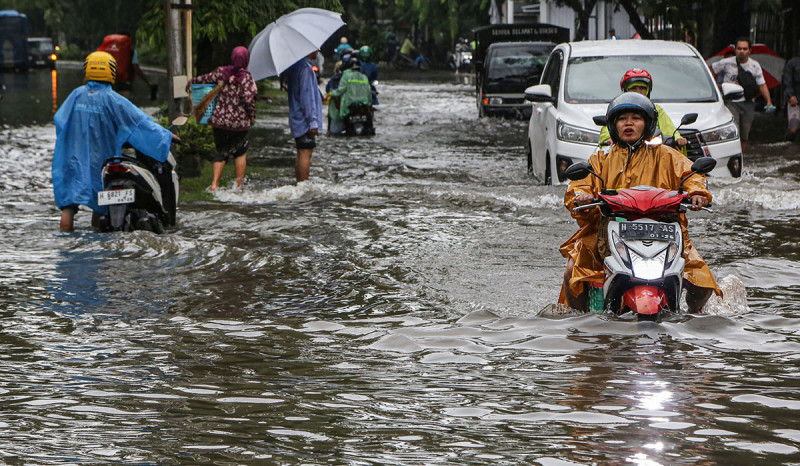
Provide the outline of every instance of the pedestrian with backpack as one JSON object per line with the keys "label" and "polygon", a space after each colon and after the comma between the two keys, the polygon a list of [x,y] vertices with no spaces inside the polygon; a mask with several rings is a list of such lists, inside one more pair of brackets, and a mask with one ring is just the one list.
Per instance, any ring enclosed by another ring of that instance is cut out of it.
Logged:
{"label": "pedestrian with backpack", "polygon": [[742,86],[744,90],[744,96],[739,99],[728,101],[726,105],[733,115],[734,121],[739,130],[743,151],[745,150],[755,113],[755,104],[754,99],[760,94],[764,98],[766,103],[764,110],[768,112],[775,112],[761,66],[758,62],[750,57],[751,40],[746,37],[739,37],[735,43],[735,56],[720,60],[712,64],[712,71],[716,77],[720,77],[722,82],[736,83]]}

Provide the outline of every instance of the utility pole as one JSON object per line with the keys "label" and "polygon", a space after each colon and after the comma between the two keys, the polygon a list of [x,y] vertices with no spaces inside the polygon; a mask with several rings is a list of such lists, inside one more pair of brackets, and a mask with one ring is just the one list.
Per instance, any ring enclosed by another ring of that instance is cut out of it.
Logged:
{"label": "utility pole", "polygon": [[[181,10],[192,8],[191,4],[187,5],[185,0],[165,0],[166,24],[167,78],[169,87],[168,114],[170,121],[183,114],[182,103],[182,98],[186,96],[184,88],[180,88],[181,81],[185,87],[186,72],[184,74],[184,52],[181,39],[182,35]],[[176,78],[182,76],[183,80],[179,79],[176,87]]]}

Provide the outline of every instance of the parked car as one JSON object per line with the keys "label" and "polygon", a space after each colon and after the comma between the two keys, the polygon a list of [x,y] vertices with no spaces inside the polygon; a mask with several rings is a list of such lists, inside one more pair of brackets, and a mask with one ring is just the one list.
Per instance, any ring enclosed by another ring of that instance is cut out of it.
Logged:
{"label": "parked car", "polygon": [[724,99],[740,96],[743,88],[734,84],[724,85],[722,91],[718,89],[710,70],[697,50],[687,43],[652,40],[604,40],[563,43],[554,48],[545,66],[540,84],[526,89],[525,98],[533,103],[526,144],[528,172],[536,179],[546,184],[565,183],[564,170],[574,162],[585,160],[597,149],[600,128],[593,121],[594,116],[605,115],[608,103],[620,93],[620,79],[629,68],[645,68],[653,77],[652,100],[661,105],[677,125],[685,113],[698,113],[695,123],[680,128],[680,134],[688,140],[688,156],[693,160],[706,154],[717,159],[717,166],[709,176],[740,177],[742,170],[742,153],[738,130],[729,111],[724,104]]}
{"label": "parked car", "polygon": [[51,69],[55,69],[57,57],[51,38],[43,38],[28,38],[28,45],[29,63],[30,67],[46,67]]}

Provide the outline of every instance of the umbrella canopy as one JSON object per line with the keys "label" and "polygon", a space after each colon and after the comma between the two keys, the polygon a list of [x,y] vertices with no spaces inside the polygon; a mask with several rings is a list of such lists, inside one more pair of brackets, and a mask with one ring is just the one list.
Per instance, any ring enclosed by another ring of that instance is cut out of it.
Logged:
{"label": "umbrella canopy", "polygon": [[345,24],[341,19],[341,15],[327,10],[315,8],[303,8],[282,16],[266,27],[253,39],[248,48],[250,53],[250,59],[248,70],[255,80],[278,75],[302,58],[319,49],[328,38]]}
{"label": "umbrella canopy", "polygon": [[[767,46],[764,44],[752,44],[751,49],[750,57],[756,60],[761,66],[768,88],[772,88],[780,85],[783,68],[786,60],[781,57]],[[706,60],[709,65],[722,59],[727,54],[735,54],[735,49],[733,45],[730,45],[715,55]]]}

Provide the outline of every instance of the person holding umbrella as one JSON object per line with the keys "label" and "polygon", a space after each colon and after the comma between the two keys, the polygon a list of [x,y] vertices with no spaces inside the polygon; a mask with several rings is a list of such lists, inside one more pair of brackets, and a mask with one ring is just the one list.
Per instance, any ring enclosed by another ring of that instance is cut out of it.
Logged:
{"label": "person holding umbrella", "polygon": [[298,61],[287,69],[284,75],[287,88],[289,107],[289,123],[292,136],[295,140],[297,155],[295,166],[296,182],[306,181],[309,177],[311,157],[316,146],[316,137],[322,128],[323,115],[321,95],[317,83],[317,79],[312,67],[312,62],[320,51],[316,50]]}
{"label": "person holding umbrella", "polygon": [[285,83],[289,99],[289,122],[292,135],[295,139],[297,154],[295,166],[296,181],[300,182],[308,179],[309,175],[311,156],[316,145],[316,137],[322,128],[322,106],[321,95],[311,61],[316,58],[323,43],[335,32],[345,25],[340,14],[317,8],[303,8],[282,16],[262,30],[252,41],[249,47],[251,59],[248,69],[255,80],[280,75],[281,83]]}

